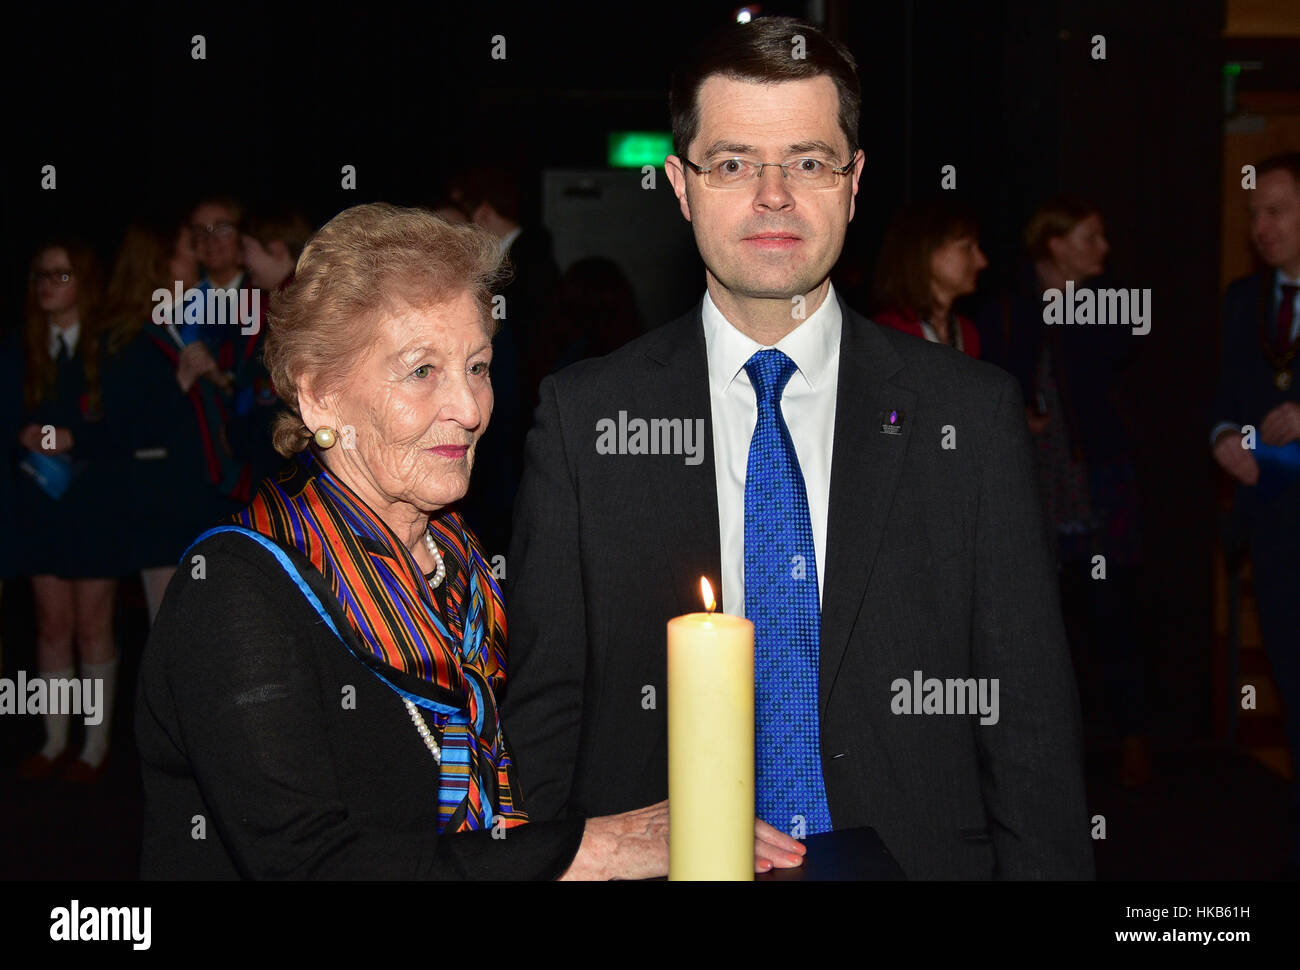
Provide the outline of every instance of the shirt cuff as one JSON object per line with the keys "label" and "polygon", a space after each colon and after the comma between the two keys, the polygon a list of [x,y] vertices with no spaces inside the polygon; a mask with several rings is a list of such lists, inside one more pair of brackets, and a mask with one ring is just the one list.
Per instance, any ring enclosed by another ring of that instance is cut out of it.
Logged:
{"label": "shirt cuff", "polygon": [[1211,448],[1220,434],[1226,430],[1240,431],[1240,426],[1233,422],[1224,421],[1217,424],[1212,428],[1210,435]]}

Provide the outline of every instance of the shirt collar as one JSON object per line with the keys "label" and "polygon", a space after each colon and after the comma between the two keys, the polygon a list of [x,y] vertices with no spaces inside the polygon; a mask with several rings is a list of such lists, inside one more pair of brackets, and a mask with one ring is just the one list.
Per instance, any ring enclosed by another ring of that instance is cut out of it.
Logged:
{"label": "shirt collar", "polygon": [[210,289],[231,291],[243,288],[246,276],[246,272],[241,270],[239,274],[229,283],[224,286],[217,286],[205,273],[203,277],[201,285],[206,283],[206,288]]}
{"label": "shirt collar", "polygon": [[517,227],[511,230],[502,237],[500,241],[500,250],[503,255],[507,253],[514,242],[522,232],[522,227]]}
{"label": "shirt collar", "polygon": [[1275,279],[1274,284],[1280,293],[1281,285],[1286,284],[1295,285],[1300,284],[1300,279],[1288,279],[1280,267],[1275,269]]}
{"label": "shirt collar", "polygon": [[[819,308],[798,326],[774,345],[793,361],[809,388],[815,391],[822,380],[837,375],[827,373],[829,363],[836,358],[842,325],[842,314],[833,285],[828,284],[827,293]],[[703,300],[702,313],[711,388],[724,394],[753,354],[765,347],[740,331],[725,318],[706,290]]]}
{"label": "shirt collar", "polygon": [[75,355],[80,333],[80,323],[78,322],[65,329],[61,329],[52,324],[50,325],[49,344],[50,353],[52,358],[58,356],[60,336],[66,345],[70,356]]}

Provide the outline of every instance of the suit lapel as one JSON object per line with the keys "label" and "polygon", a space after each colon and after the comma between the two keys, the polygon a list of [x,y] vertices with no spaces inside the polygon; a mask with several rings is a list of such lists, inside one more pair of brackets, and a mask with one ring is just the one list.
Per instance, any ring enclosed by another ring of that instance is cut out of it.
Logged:
{"label": "suit lapel", "polygon": [[658,341],[646,350],[651,369],[636,390],[637,416],[645,418],[680,418],[687,420],[703,419],[702,461],[697,465],[686,465],[680,455],[650,463],[650,494],[655,513],[645,518],[660,531],[672,581],[682,613],[702,611],[699,584],[701,576],[709,578],[722,611],[720,535],[707,360],[700,305],[669,326]]}
{"label": "suit lapel", "polygon": [[[842,661],[865,594],[914,427],[915,392],[890,381],[904,364],[877,326],[849,309],[841,299],[842,327],[827,529],[827,546],[822,610],[819,691],[819,708],[824,717],[830,691]],[[882,433],[881,425],[890,410],[904,412],[899,435]]]}

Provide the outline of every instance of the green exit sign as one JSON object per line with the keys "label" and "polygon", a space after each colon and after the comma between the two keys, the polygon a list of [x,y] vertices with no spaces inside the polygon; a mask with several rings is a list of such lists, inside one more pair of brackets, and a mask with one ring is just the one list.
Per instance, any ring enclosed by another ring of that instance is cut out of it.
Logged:
{"label": "green exit sign", "polygon": [[607,165],[614,168],[640,168],[646,165],[662,167],[665,156],[672,154],[672,133],[662,132],[643,132],[612,132],[608,137]]}

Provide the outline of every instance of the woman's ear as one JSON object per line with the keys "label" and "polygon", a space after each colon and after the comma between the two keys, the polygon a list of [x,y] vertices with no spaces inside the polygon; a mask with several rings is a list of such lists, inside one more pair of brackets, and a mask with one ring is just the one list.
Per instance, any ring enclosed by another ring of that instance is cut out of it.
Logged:
{"label": "woman's ear", "polygon": [[303,377],[298,380],[298,409],[305,425],[311,432],[323,426],[332,427],[333,408],[330,401],[318,395],[318,382],[308,377]]}

